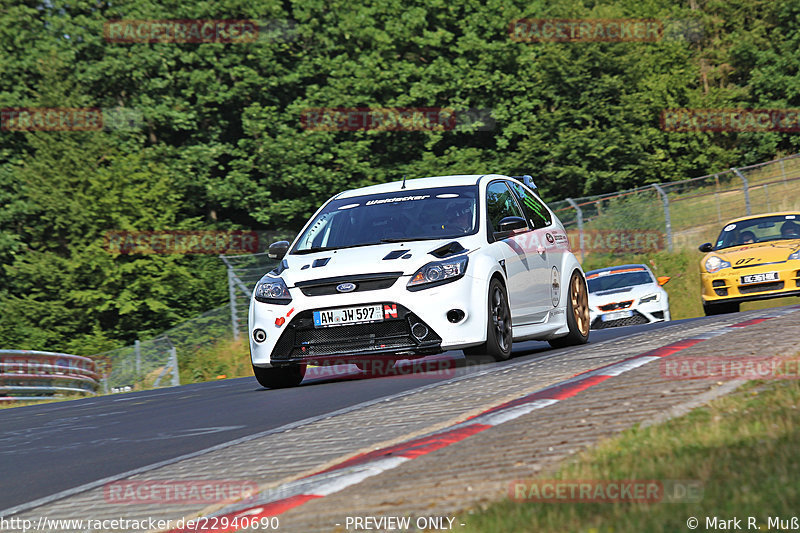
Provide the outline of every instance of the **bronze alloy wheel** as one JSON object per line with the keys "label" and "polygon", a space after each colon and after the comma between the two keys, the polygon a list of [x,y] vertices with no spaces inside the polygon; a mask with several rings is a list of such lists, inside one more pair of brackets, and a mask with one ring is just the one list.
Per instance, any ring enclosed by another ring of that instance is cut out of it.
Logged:
{"label": "bronze alloy wheel", "polygon": [[588,292],[586,282],[580,271],[576,270],[572,273],[569,283],[568,294],[566,306],[566,320],[569,332],[564,336],[548,340],[551,346],[557,348],[585,344],[588,340],[590,325],[590,316],[588,304]]}
{"label": "bronze alloy wheel", "polygon": [[585,282],[581,276],[573,274],[570,293],[572,309],[574,314],[575,323],[583,336],[588,336],[590,324],[590,318],[588,303],[588,294]]}

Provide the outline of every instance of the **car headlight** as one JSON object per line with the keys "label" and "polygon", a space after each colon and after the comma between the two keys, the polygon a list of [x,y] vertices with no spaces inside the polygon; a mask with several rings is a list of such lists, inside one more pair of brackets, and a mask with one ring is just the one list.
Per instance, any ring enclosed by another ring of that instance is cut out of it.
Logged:
{"label": "car headlight", "polygon": [[788,259],[786,260],[800,260],[800,249],[798,249],[798,250],[789,255]]}
{"label": "car headlight", "polygon": [[659,294],[655,293],[653,293],[640,298],[640,304],[646,303],[654,301],[658,301],[660,298]]}
{"label": "car headlight", "polygon": [[457,258],[441,261],[429,263],[417,270],[407,285],[408,290],[413,291],[425,289],[454,281],[463,277],[466,271],[468,260],[468,256],[462,256]]}
{"label": "car headlight", "polygon": [[279,277],[274,277],[264,276],[257,284],[255,290],[255,299],[260,302],[285,305],[291,302],[292,298],[283,279]]}
{"label": "car headlight", "polygon": [[712,256],[707,259],[705,263],[705,267],[706,271],[710,273],[714,273],[724,268],[732,267],[730,263],[721,259],[720,257],[716,256]]}

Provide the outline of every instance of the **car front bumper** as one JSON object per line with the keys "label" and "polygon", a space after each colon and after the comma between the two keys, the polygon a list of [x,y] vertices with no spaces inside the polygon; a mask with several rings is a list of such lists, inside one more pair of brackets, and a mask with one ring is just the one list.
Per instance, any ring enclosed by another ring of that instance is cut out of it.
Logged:
{"label": "car front bumper", "polygon": [[[726,303],[738,303],[749,301],[775,298],[787,296],[800,295],[800,261],[793,260],[784,263],[774,264],[768,264],[739,269],[727,268],[712,274],[701,272],[702,294],[703,304]],[[746,284],[741,283],[743,276],[763,273],[778,272],[779,280],[760,283]]]}
{"label": "car front bumper", "polygon": [[603,329],[622,326],[646,324],[656,322],[671,320],[669,309],[668,301],[653,301],[626,309],[621,311],[630,311],[630,316],[608,320],[603,320],[603,315],[608,315],[618,311],[602,311],[598,308],[590,307],[590,329]]}
{"label": "car front bumper", "polygon": [[[400,276],[390,288],[343,294],[307,296],[295,286],[289,290],[293,300],[285,305],[263,303],[251,298],[248,329],[252,363],[256,366],[265,367],[302,362],[312,364],[351,362],[381,358],[402,358],[428,355],[451,349],[457,349],[482,343],[486,337],[487,290],[486,281],[466,275],[461,279],[442,285],[412,292],[405,289],[410,276]],[[324,327],[314,327],[313,311],[378,304],[384,309],[384,319],[378,322]],[[454,323],[447,319],[447,312],[454,309],[464,311],[464,318]],[[255,341],[254,331],[259,329],[265,332],[267,338],[260,342]]]}

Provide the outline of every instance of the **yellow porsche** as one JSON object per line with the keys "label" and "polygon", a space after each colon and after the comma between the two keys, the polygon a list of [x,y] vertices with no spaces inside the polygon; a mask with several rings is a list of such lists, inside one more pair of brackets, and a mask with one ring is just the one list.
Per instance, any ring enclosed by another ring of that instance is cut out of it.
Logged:
{"label": "yellow porsche", "polygon": [[699,251],[707,253],[700,262],[703,306],[706,315],[737,312],[741,302],[790,296],[800,296],[800,211],[749,216],[730,221],[722,230],[715,244],[707,243],[700,246]]}

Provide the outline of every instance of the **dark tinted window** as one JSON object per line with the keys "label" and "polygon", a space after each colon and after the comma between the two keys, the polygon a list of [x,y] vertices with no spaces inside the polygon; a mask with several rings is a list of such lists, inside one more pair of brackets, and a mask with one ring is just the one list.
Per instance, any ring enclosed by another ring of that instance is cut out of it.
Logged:
{"label": "dark tinted window", "polygon": [[535,228],[541,228],[550,225],[552,221],[550,214],[546,207],[528,190],[522,185],[511,182],[508,182],[519,200],[526,217],[530,224]]}
{"label": "dark tinted window", "polygon": [[716,242],[715,249],[721,249],[746,244],[800,238],[800,214],[790,214],[788,215],[777,215],[754,218],[729,224],[723,228]]}
{"label": "dark tinted window", "polygon": [[329,202],[300,237],[291,253],[304,253],[320,249],[331,249],[376,244],[388,241],[405,241],[453,238],[477,232],[477,196],[478,190],[475,185],[412,190],[407,190],[339,199]]}
{"label": "dark tinted window", "polygon": [[502,219],[510,216],[514,216],[524,218],[517,205],[511,192],[504,182],[498,181],[490,184],[487,188],[487,199],[488,221],[490,232],[498,231],[499,223]]}
{"label": "dark tinted window", "polygon": [[601,275],[593,278],[591,274],[587,274],[588,291],[592,293],[644,284],[653,283],[654,281],[648,272],[644,271],[633,272],[607,275]]}

